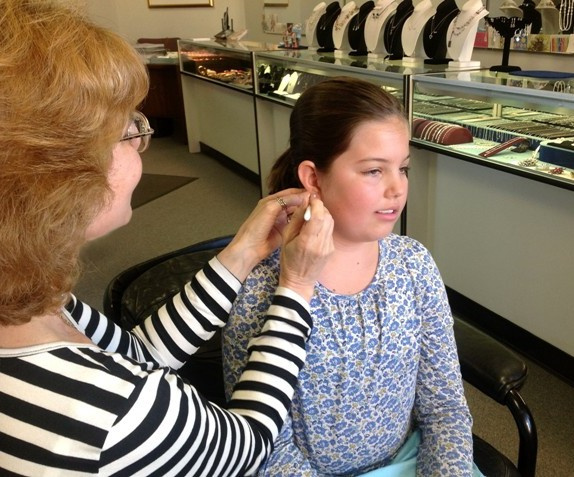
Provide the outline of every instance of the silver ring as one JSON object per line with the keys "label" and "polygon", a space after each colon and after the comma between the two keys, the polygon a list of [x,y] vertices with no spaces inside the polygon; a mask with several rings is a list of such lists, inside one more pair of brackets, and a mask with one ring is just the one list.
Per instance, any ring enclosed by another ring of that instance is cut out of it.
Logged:
{"label": "silver ring", "polygon": [[282,197],[277,197],[276,200],[283,210],[287,213],[287,209],[288,207],[286,203]]}

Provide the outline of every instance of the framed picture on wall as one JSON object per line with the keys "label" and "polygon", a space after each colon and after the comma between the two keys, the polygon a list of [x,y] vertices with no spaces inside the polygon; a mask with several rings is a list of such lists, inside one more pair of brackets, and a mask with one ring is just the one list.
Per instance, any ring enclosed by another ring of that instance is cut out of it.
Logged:
{"label": "framed picture on wall", "polygon": [[148,8],[169,7],[213,7],[214,0],[148,0]]}
{"label": "framed picture on wall", "polygon": [[288,6],[289,3],[288,0],[283,1],[271,0],[270,1],[266,1],[264,2],[264,6]]}

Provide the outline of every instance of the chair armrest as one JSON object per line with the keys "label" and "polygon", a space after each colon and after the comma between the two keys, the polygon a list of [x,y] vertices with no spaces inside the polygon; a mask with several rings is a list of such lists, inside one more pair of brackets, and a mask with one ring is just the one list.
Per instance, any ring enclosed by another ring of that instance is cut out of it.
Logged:
{"label": "chair armrest", "polygon": [[455,318],[454,329],[462,375],[463,379],[491,398],[509,409],[515,421],[519,435],[518,469],[522,477],[535,477],[538,441],[536,428],[532,414],[519,392],[527,377],[527,367],[524,361],[500,342],[465,322]]}
{"label": "chair armrest", "polygon": [[527,376],[527,368],[525,362],[500,342],[463,321],[455,318],[454,330],[463,379],[499,403],[506,406],[508,393],[512,390],[520,390],[525,381]]}

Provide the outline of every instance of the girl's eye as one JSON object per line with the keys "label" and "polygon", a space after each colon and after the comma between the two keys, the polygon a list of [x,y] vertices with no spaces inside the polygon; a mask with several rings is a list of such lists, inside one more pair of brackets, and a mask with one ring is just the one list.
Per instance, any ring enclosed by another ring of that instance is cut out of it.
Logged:
{"label": "girl's eye", "polygon": [[375,176],[381,173],[381,170],[379,169],[373,169],[366,171],[364,174],[368,176]]}
{"label": "girl's eye", "polygon": [[407,177],[410,170],[410,166],[405,166],[400,169],[401,173],[405,174]]}

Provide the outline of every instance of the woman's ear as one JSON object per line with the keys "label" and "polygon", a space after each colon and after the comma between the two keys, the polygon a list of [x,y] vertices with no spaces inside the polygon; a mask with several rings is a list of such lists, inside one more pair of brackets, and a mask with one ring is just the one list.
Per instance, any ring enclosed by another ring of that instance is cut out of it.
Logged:
{"label": "woman's ear", "polygon": [[298,167],[298,176],[300,181],[302,185],[308,192],[313,193],[319,195],[320,191],[317,174],[317,170],[315,164],[309,160],[305,160],[300,163]]}

